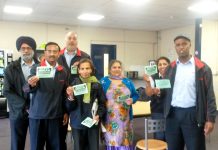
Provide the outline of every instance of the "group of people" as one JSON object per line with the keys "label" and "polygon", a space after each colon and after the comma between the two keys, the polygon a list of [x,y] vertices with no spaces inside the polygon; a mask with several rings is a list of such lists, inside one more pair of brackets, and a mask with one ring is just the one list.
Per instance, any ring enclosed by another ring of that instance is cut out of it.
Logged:
{"label": "group of people", "polygon": [[[95,76],[95,68],[89,55],[78,49],[77,33],[73,32],[66,33],[66,46],[62,51],[56,42],[49,42],[45,45],[44,58],[39,63],[35,56],[36,44],[34,39],[26,36],[22,36],[17,39],[16,46],[21,55],[19,59],[8,65],[5,71],[4,88],[4,94],[8,101],[10,112],[11,144],[11,150],[20,150],[24,149],[28,127],[30,132],[30,150],[44,150],[45,146],[47,150],[67,150],[66,140],[67,128],[70,119],[74,150],[99,150],[100,131],[101,133],[107,150],[134,150],[133,140],[134,136],[133,129],[133,114],[132,105],[138,100],[140,95],[136,90],[132,81],[123,75],[123,66],[121,61],[117,60],[112,60],[109,64],[109,75],[104,77],[99,81]],[[151,102],[151,117],[155,119],[166,119],[166,131],[153,135],[158,139],[165,140],[168,145],[168,150],[183,150],[185,144],[188,150],[206,150],[205,136],[212,132],[216,116],[216,106],[211,69],[206,64],[190,54],[191,41],[188,37],[182,36],[177,36],[174,40],[175,48],[178,55],[178,59],[171,63],[167,57],[160,57],[157,61],[158,73],[152,76],[144,75],[145,87],[145,92]],[[169,79],[172,88],[164,89],[157,88],[154,81],[162,78]],[[50,77],[39,77],[36,70],[41,67],[48,67],[52,68]],[[93,124],[89,126],[83,123],[91,117]],[[84,84],[86,86],[79,92],[75,91]]]}

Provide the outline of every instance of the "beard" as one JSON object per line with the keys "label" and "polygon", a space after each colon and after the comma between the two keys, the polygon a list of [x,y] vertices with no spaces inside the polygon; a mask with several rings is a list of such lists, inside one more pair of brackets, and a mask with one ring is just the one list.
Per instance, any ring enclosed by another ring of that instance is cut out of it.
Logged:
{"label": "beard", "polygon": [[66,47],[67,51],[74,51],[78,48],[74,45],[69,45]]}
{"label": "beard", "polygon": [[33,50],[30,54],[22,54],[21,57],[24,62],[27,62],[32,60],[34,55],[34,54]]}

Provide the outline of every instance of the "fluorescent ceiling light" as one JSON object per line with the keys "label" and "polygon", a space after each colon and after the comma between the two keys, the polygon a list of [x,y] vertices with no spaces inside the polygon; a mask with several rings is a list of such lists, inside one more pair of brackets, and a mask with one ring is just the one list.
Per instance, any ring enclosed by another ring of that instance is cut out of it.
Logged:
{"label": "fluorescent ceiling light", "polygon": [[15,14],[27,15],[32,13],[32,8],[26,7],[12,6],[6,5],[8,6],[5,6],[3,11],[6,13]]}
{"label": "fluorescent ceiling light", "polygon": [[144,4],[149,1],[151,0],[117,0],[117,1],[131,5],[137,5],[138,6]]}
{"label": "fluorescent ceiling light", "polygon": [[203,1],[196,3],[189,7],[188,6],[188,10],[203,14],[207,14],[212,13],[218,11],[218,2],[214,1],[207,0]]}
{"label": "fluorescent ceiling light", "polygon": [[87,13],[83,14],[82,14],[76,18],[80,19],[79,20],[94,21],[97,21],[102,19],[105,17],[102,15],[96,14],[92,14]]}

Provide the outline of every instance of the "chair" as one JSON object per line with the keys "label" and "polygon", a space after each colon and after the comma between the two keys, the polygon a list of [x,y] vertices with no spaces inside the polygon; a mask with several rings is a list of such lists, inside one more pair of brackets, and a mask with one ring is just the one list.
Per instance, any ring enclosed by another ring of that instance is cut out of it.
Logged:
{"label": "chair", "polygon": [[167,143],[163,141],[154,139],[148,139],[148,133],[153,133],[165,131],[165,120],[163,119],[145,119],[145,139],[140,140],[136,143],[135,150],[136,150],[136,148],[143,150],[166,150],[167,148]]}

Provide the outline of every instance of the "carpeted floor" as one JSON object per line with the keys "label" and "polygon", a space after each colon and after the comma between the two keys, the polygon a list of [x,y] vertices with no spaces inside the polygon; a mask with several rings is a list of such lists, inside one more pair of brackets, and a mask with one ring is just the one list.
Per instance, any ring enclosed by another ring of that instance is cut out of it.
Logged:
{"label": "carpeted floor", "polygon": [[[0,150],[10,150],[10,128],[9,121],[6,117],[6,119],[0,119]],[[134,118],[134,143],[136,143],[136,141],[143,138],[144,136],[144,119],[143,117],[141,118]],[[215,126],[215,128],[213,132],[210,136],[211,137],[207,137],[207,150],[217,150],[218,148],[218,119],[217,117],[217,122]],[[72,150],[72,143],[70,139],[71,139],[71,135],[69,131],[67,138],[67,140],[68,150]],[[25,150],[30,150],[29,145],[29,134],[27,138],[26,146]],[[104,146],[101,144],[100,143],[101,150],[104,150]]]}

